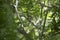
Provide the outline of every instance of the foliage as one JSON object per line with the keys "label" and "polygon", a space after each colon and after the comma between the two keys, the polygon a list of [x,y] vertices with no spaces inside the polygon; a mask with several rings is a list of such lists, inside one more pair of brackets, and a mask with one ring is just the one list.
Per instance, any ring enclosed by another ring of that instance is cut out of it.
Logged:
{"label": "foliage", "polygon": [[59,36],[60,38],[60,0],[0,0],[0,32],[1,36],[0,34],[0,40],[60,40]]}

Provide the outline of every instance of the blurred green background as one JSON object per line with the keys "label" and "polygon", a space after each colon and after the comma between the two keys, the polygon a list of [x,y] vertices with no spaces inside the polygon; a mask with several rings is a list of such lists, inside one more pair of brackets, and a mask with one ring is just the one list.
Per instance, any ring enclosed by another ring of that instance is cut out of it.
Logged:
{"label": "blurred green background", "polygon": [[60,0],[0,0],[0,40],[60,40]]}

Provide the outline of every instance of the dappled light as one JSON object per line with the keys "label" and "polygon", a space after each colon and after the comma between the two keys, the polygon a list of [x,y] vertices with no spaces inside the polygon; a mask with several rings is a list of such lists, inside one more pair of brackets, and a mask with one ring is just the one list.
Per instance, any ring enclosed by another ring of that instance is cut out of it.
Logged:
{"label": "dappled light", "polygon": [[60,0],[0,0],[0,40],[60,40]]}

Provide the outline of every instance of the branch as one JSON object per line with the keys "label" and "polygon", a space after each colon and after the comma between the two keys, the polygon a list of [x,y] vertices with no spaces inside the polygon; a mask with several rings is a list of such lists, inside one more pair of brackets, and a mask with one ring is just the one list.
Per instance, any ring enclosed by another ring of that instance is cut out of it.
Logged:
{"label": "branch", "polygon": [[29,35],[29,33],[28,35],[24,29],[17,29],[20,34],[21,32],[22,36],[23,34],[25,38],[26,36],[26,40],[33,40]]}
{"label": "branch", "polygon": [[25,31],[24,29],[17,29],[19,33],[24,34],[22,35],[27,36],[28,35]]}

